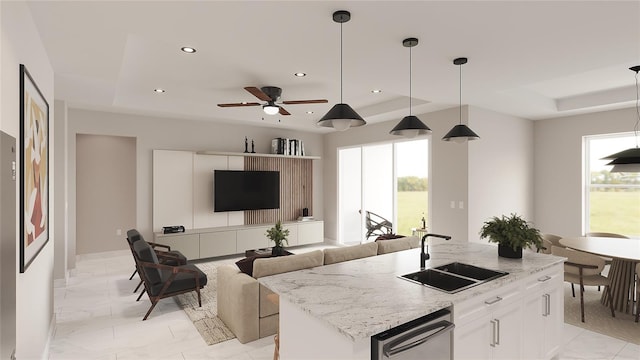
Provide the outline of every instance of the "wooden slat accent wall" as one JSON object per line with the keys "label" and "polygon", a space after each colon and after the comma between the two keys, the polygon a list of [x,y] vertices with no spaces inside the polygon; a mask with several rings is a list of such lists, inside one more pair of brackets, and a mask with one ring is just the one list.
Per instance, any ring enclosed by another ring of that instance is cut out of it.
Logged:
{"label": "wooden slat accent wall", "polygon": [[252,157],[246,156],[244,162],[244,170],[280,171],[280,209],[256,210],[249,210],[244,212],[245,224],[263,224],[274,223],[278,220],[285,221],[290,221],[295,220],[302,215],[302,208],[307,208],[312,209],[312,191],[313,187],[312,160],[308,159],[265,157]]}

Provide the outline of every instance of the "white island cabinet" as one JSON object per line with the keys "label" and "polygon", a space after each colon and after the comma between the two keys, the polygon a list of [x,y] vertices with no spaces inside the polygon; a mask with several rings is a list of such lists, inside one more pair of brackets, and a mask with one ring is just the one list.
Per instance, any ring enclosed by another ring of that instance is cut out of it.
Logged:
{"label": "white island cabinet", "polygon": [[526,251],[519,260],[498,257],[496,247],[491,245],[441,242],[435,241],[430,248],[431,256],[426,265],[428,269],[453,262],[459,262],[509,273],[504,276],[452,294],[432,289],[398,277],[419,270],[420,249],[414,249],[260,278],[259,282],[280,295],[280,359],[371,359],[371,336],[444,308],[452,311],[455,326],[452,345],[454,359],[549,359],[558,355],[560,351],[559,341],[562,337],[563,310],[562,297],[563,258]]}

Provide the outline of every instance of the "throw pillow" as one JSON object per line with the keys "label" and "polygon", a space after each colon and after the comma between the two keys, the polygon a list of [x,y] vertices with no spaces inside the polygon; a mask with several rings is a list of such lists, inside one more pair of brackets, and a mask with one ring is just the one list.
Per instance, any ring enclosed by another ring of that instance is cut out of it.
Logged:
{"label": "throw pillow", "polygon": [[253,264],[256,258],[268,258],[273,256],[271,255],[258,255],[256,256],[251,256],[240,260],[236,262],[236,264],[240,270],[242,272],[250,276],[253,276]]}
{"label": "throw pillow", "polygon": [[387,240],[399,238],[405,237],[404,235],[390,234],[383,234],[385,235],[381,235],[374,241]]}

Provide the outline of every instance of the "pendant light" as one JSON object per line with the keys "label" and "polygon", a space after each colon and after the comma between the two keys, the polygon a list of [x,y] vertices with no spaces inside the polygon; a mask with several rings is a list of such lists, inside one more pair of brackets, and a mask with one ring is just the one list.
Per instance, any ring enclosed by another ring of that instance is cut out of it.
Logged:
{"label": "pendant light", "polygon": [[468,127],[462,123],[462,102],[461,98],[462,94],[462,65],[467,63],[468,59],[463,57],[454,59],[453,64],[460,66],[460,95],[459,118],[459,124],[454,126],[443,138],[442,140],[447,141],[452,141],[461,143],[468,140],[476,140],[480,137]]}
{"label": "pendant light", "polygon": [[638,135],[640,123],[640,97],[638,83],[638,74],[640,71],[640,65],[639,65],[628,68],[635,72],[636,98],[636,111],[637,119],[634,128],[634,132],[636,140],[636,147],[625,150],[611,155],[601,159],[602,160],[613,160],[605,165],[613,165],[611,172],[640,172],[640,149],[638,141]]}
{"label": "pendant light", "polygon": [[359,115],[356,112],[352,107],[347,104],[343,103],[343,91],[342,60],[342,24],[349,21],[351,16],[349,11],[340,10],[333,13],[333,18],[334,22],[340,23],[340,80],[341,84],[340,91],[340,103],[335,105],[318,121],[317,125],[324,127],[332,127],[337,130],[342,131],[346,130],[350,127],[354,127],[361,126],[366,124],[365,120]]}
{"label": "pendant light", "polygon": [[411,114],[412,103],[411,72],[412,74],[411,61],[411,48],[418,44],[418,38],[408,38],[403,40],[403,46],[409,48],[409,116],[405,116],[389,133],[393,135],[399,135],[411,138],[420,135],[428,134],[433,131],[417,117]]}

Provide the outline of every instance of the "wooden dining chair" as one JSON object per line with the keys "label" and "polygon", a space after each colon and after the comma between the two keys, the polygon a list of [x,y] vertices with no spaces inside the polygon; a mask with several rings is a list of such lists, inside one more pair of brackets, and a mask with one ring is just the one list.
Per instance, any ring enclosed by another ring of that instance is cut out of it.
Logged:
{"label": "wooden dining chair", "polygon": [[[604,285],[611,300],[612,296],[609,279],[600,274],[605,265],[603,259],[598,256],[584,252],[555,246],[552,246],[552,254],[558,256],[568,258],[564,265],[564,280],[573,284],[580,284],[580,290],[581,321],[585,323],[584,308],[584,286],[597,286]],[[608,301],[613,318],[615,314],[612,301]]]}

